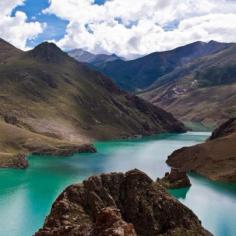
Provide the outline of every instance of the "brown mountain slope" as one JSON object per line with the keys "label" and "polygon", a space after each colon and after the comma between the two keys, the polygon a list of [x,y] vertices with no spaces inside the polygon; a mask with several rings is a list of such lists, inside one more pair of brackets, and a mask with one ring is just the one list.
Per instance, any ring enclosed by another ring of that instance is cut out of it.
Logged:
{"label": "brown mountain slope", "polygon": [[7,42],[0,38],[0,63],[3,64],[7,63],[8,58],[15,56],[16,56],[22,53],[22,51],[16,48]]}
{"label": "brown mountain slope", "polygon": [[183,122],[197,122],[210,127],[215,126],[223,121],[236,116],[236,46],[232,45],[231,47],[214,54],[196,60],[160,78],[149,90],[139,96],[171,112]]}
{"label": "brown mountain slope", "polygon": [[[139,134],[148,135],[160,132],[180,132],[184,131],[184,126],[180,123],[170,114],[154,106],[135,96],[130,95],[119,90],[109,79],[79,63],[60,50],[56,45],[49,43],[44,43],[29,52],[20,52],[12,46],[12,50],[17,53],[11,53],[4,62],[0,64],[0,119],[3,124],[7,123],[17,128],[14,132],[6,131],[6,125],[4,131],[13,134],[8,142],[11,147],[11,138],[14,139],[14,133],[23,129],[25,138],[14,146],[14,154],[24,150],[33,151],[25,147],[25,143],[31,135],[40,135],[41,142],[44,143],[44,138],[50,138],[54,144],[60,142],[74,146],[89,142],[94,139],[105,139],[126,137]],[[10,149],[5,147],[0,141],[1,153],[13,153]],[[0,42],[0,52],[2,47]]]}
{"label": "brown mountain slope", "polygon": [[219,180],[236,182],[236,118],[235,118],[228,121],[215,130],[209,140],[202,144],[191,147],[181,149],[176,151],[168,158],[167,163],[171,166],[178,168],[180,168],[185,171],[190,171],[192,170],[211,179],[215,180]]}

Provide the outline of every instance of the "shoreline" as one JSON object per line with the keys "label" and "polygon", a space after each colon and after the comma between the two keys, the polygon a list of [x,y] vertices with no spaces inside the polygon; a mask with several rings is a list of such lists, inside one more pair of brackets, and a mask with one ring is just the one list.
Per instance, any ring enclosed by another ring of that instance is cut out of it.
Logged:
{"label": "shoreline", "polygon": [[[35,155],[44,156],[42,155],[56,156],[67,157],[72,155],[76,153],[96,153],[97,151],[94,145],[95,144],[83,144],[79,145],[73,144],[63,144],[65,145],[61,145],[53,147],[40,147],[36,148],[33,144],[32,147],[28,147],[29,150],[24,152],[24,151],[12,154],[10,153],[5,153],[1,155],[1,152],[0,155],[0,169],[2,168],[7,169],[5,168],[18,169],[25,169],[29,167],[29,164],[27,158],[30,155]],[[117,141],[130,140],[128,141],[140,139],[147,137],[147,138],[150,137],[158,135],[169,134],[180,134],[185,133],[188,131],[183,131],[181,132],[167,132],[153,133],[142,135],[144,134],[139,134],[131,135],[123,137],[119,137],[112,139],[104,139],[98,140],[95,142],[100,141]]]}
{"label": "shoreline", "polygon": [[44,156],[42,155],[56,156],[67,157],[72,155],[76,153],[96,153],[97,151],[94,145],[92,144],[82,144],[84,145],[60,146],[62,147],[48,148],[44,148],[36,150],[33,150],[29,152],[24,153],[12,154],[5,154],[4,159],[6,159],[5,162],[1,160],[0,164],[0,168],[23,169],[29,168],[29,164],[27,158],[30,155],[39,155]]}

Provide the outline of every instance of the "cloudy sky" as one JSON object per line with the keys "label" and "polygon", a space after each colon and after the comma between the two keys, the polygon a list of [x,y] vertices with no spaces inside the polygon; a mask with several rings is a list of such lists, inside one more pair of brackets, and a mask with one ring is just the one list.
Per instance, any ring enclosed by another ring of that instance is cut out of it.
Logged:
{"label": "cloudy sky", "polygon": [[154,51],[161,51],[170,49],[199,40],[204,41],[208,41],[213,40],[227,42],[236,42],[236,0],[0,0],[0,37],[25,50],[33,47],[43,41],[55,41],[57,45],[66,50],[77,48],[82,48],[95,53],[114,53],[129,58],[150,53]]}

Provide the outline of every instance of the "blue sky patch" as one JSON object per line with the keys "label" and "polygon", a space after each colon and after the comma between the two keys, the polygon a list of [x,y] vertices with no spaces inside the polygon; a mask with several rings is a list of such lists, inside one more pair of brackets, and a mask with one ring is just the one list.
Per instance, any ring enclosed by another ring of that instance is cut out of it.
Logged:
{"label": "blue sky patch", "polygon": [[[47,8],[49,7],[49,1],[47,0],[42,0],[38,1],[32,0],[26,0],[24,4],[24,5],[16,7],[13,11],[12,13],[13,17],[17,11],[20,11],[25,12],[28,18],[28,22],[38,21],[38,22],[47,24],[47,26],[43,33],[39,35],[34,39],[32,40],[28,40],[27,45],[27,47],[33,47],[44,41],[51,40],[55,40],[57,41],[63,38],[66,32],[66,27],[68,23],[68,21],[60,19],[54,15],[47,14],[43,14],[42,11]],[[105,0],[95,0],[95,4],[101,5],[105,3],[107,1]]]}
{"label": "blue sky patch", "polygon": [[49,6],[48,0],[41,0],[36,2],[35,0],[26,0],[24,5],[20,6],[19,6],[13,10],[12,15],[15,15],[16,11],[21,11],[25,13],[26,13],[29,22],[37,21],[41,23],[45,23],[48,25],[47,26],[43,33],[37,36],[38,37],[32,40],[28,40],[27,45],[29,47],[33,47],[44,41],[51,40],[58,40],[64,37],[68,21],[63,20],[59,18],[54,15],[44,14],[41,12]]}

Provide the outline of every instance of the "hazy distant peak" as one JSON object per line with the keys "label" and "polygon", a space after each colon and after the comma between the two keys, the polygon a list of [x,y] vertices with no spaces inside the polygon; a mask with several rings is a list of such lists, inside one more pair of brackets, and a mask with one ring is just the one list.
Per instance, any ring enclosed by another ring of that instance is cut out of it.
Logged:
{"label": "hazy distant peak", "polygon": [[70,51],[69,50],[68,55],[69,55],[74,58],[78,61],[80,62],[87,63],[95,65],[99,65],[104,63],[114,61],[122,58],[120,58],[120,57],[115,54],[107,55],[109,54],[94,54],[85,50],[81,49],[75,49]]}

